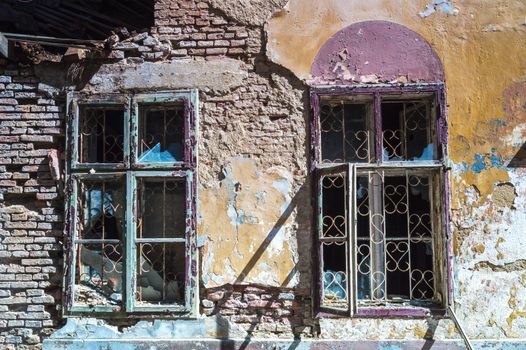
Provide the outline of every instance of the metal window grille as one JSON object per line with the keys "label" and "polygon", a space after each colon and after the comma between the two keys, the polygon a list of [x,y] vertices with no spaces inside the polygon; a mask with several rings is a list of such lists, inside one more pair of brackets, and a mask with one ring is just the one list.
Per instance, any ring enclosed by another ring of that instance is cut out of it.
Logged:
{"label": "metal window grille", "polygon": [[88,96],[73,94],[68,96],[67,144],[68,148],[68,198],[66,234],[68,256],[65,260],[66,314],[93,312],[124,314],[131,312],[172,311],[176,314],[195,315],[197,311],[196,254],[195,220],[196,182],[197,92],[192,90],[151,94]]}
{"label": "metal window grille", "polygon": [[319,260],[318,289],[318,307],[323,312],[353,314],[370,311],[372,315],[381,315],[384,310],[405,310],[410,315],[436,308],[444,308],[448,296],[446,246],[447,198],[444,190],[446,181],[443,159],[446,152],[446,141],[443,102],[443,86],[432,86],[364,88],[319,88],[312,90],[311,99],[314,113],[313,124],[313,169],[315,173],[317,193],[317,243]]}

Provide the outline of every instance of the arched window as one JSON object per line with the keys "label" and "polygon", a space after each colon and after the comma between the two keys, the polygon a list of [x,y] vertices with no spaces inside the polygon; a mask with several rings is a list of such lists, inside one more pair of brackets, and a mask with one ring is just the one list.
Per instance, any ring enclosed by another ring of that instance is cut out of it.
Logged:
{"label": "arched window", "polygon": [[352,25],[335,34],[321,49],[313,65],[311,97],[313,116],[312,164],[316,181],[317,207],[317,248],[319,260],[318,289],[320,311],[357,315],[424,315],[446,307],[448,297],[447,274],[447,193],[444,161],[447,152],[443,73],[438,59],[429,44],[417,34],[402,26],[387,22],[371,21]]}

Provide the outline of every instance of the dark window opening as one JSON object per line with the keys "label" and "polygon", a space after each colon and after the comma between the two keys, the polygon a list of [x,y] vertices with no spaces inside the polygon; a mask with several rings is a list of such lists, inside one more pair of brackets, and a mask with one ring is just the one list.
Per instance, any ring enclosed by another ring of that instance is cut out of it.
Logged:
{"label": "dark window opening", "polygon": [[140,137],[140,149],[139,162],[179,162],[184,161],[184,136],[185,126],[184,109],[182,106],[169,108],[170,107],[148,106],[140,109],[140,130],[142,131]]}
{"label": "dark window opening", "polygon": [[75,278],[78,287],[75,294],[75,300],[78,304],[89,305],[108,305],[117,306],[122,302],[123,284],[122,276],[123,268],[123,255],[122,251],[124,224],[124,207],[125,199],[123,182],[119,180],[108,180],[106,181],[79,181],[77,190],[79,194],[77,202],[77,210],[81,213],[78,224],[78,237],[76,241],[77,259]]}
{"label": "dark window opening", "polygon": [[80,163],[118,163],[123,162],[124,150],[124,112],[122,109],[100,108],[86,108],[82,108],[79,124],[80,131],[79,136],[80,151],[79,158]]}
{"label": "dark window opening", "polygon": [[326,310],[351,313],[362,307],[406,306],[437,307],[443,304],[445,294],[443,255],[444,244],[443,191],[442,191],[444,167],[439,158],[439,140],[436,129],[441,113],[436,106],[437,91],[421,93],[410,90],[407,94],[372,93],[367,97],[366,92],[344,96],[325,96],[320,98],[317,132],[319,147],[315,154],[315,164],[317,168],[318,200],[318,249],[320,256],[320,306]]}

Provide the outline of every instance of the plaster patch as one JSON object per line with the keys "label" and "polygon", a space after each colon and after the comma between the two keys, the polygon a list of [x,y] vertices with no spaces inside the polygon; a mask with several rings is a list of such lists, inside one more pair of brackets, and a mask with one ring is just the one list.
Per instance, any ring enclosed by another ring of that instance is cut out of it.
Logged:
{"label": "plaster patch", "polygon": [[511,133],[512,134],[507,135],[503,138],[505,142],[512,146],[513,147],[519,147],[524,143],[526,142],[526,123],[522,123],[514,127]]}
{"label": "plaster patch", "polygon": [[187,88],[210,89],[222,91],[240,86],[248,74],[242,62],[237,60],[225,58],[221,60],[202,61],[190,59],[155,63],[149,62],[138,64],[104,64],[90,80],[87,89],[102,93],[108,93],[126,90],[139,90],[182,89]]}
{"label": "plaster patch", "polygon": [[497,184],[492,195],[492,201],[497,207],[502,208],[512,208],[514,204],[515,198],[517,197],[517,193],[515,191],[515,187],[510,183],[503,183],[501,184]]}
{"label": "plaster patch", "polygon": [[208,3],[217,9],[221,10],[230,18],[238,22],[245,24],[262,26],[269,17],[274,13],[284,7],[289,0],[207,0]]}
{"label": "plaster patch", "polygon": [[[286,280],[288,273],[294,268],[298,252],[293,250],[291,225],[291,214],[290,207],[293,176],[282,167],[271,167],[263,171],[258,168],[254,160],[237,157],[230,160],[223,167],[223,179],[214,186],[201,190],[200,197],[208,200],[201,203],[201,211],[202,221],[198,228],[198,232],[205,232],[211,238],[207,242],[207,251],[215,253],[204,258],[203,271],[203,282],[206,287],[214,287],[228,283],[255,283],[274,286],[279,286]],[[220,281],[216,276],[222,276]]]}

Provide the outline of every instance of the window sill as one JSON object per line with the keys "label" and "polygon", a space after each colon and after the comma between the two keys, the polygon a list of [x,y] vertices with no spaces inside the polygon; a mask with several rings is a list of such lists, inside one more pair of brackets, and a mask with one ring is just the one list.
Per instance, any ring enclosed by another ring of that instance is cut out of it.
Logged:
{"label": "window sill", "polygon": [[414,318],[437,317],[444,317],[446,314],[446,310],[442,308],[411,307],[360,307],[357,311],[354,316],[368,318],[366,317],[376,318],[374,317],[396,318],[400,317],[405,318]]}
{"label": "window sill", "polygon": [[352,315],[346,315],[342,313],[317,312],[316,318],[426,318],[430,317],[437,318],[443,318],[447,317],[447,311],[445,308],[437,307],[433,308],[421,307],[359,307],[357,311]]}

